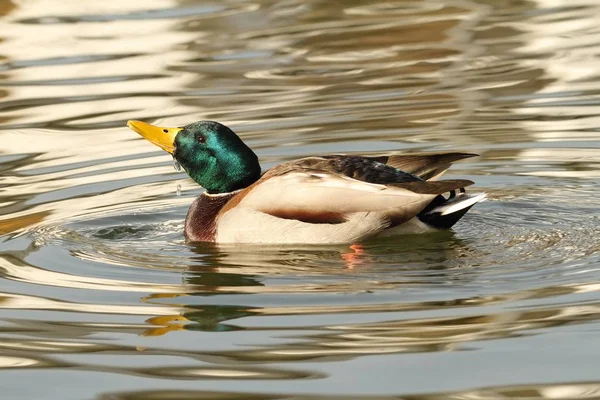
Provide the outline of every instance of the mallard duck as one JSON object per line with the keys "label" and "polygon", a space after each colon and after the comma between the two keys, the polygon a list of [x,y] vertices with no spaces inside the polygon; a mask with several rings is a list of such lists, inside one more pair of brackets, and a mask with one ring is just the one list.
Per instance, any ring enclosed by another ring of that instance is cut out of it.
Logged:
{"label": "mallard duck", "polygon": [[257,155],[227,126],[213,121],[200,121],[181,127],[158,127],[139,121],[129,121],[127,126],[170,154],[205,191],[191,204],[185,220],[185,235],[188,241],[225,243],[332,244],[355,243],[376,237],[449,229],[475,204],[485,199],[485,193],[470,195],[464,189],[474,183],[468,180],[436,180],[456,161],[477,155],[466,153],[441,153],[412,155],[369,156],[333,155],[308,157],[284,163],[262,173]]}

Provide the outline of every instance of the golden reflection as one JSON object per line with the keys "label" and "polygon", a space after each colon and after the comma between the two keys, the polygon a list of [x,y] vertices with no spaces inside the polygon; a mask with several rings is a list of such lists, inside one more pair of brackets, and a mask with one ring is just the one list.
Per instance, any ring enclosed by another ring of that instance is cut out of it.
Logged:
{"label": "golden reflection", "polygon": [[[57,301],[40,297],[10,294],[6,293],[0,293],[0,309],[28,310],[29,309],[35,310],[50,309],[57,311],[74,311],[88,313],[102,313],[118,315],[167,315],[178,309],[174,307],[142,306],[130,305],[125,306],[102,304],[92,304],[72,303]],[[159,319],[162,317],[154,317]]]}
{"label": "golden reflection", "polygon": [[37,360],[29,359],[14,357],[0,356],[0,369],[7,368],[12,368],[27,367],[34,366],[39,363]]}
{"label": "golden reflection", "polygon": [[166,316],[160,316],[151,318],[145,321],[147,323],[153,325],[159,325],[159,327],[153,328],[148,329],[141,334],[144,336],[160,336],[166,334],[170,332],[179,330],[183,330],[185,324],[188,320],[181,315],[170,315]]}
{"label": "golden reflection", "polygon": [[0,220],[0,235],[5,235],[16,231],[21,230],[30,226],[38,224],[46,218],[50,214],[47,210],[46,212],[41,212],[30,214],[20,217],[11,218]]}
{"label": "golden reflection", "polygon": [[93,277],[86,277],[53,271],[27,265],[21,261],[9,256],[0,257],[0,270],[4,278],[23,282],[50,285],[57,287],[103,290],[114,291],[146,292],[150,290],[154,291],[171,292],[181,292],[182,289],[180,285],[159,284]]}

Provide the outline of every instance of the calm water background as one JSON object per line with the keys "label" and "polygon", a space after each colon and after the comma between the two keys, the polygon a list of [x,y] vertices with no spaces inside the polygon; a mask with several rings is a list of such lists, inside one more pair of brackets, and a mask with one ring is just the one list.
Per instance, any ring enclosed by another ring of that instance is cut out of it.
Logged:
{"label": "calm water background", "polygon": [[[96,399],[100,400],[245,399],[441,399],[553,399],[600,398],[600,3],[596,0],[320,1],[316,0],[136,1],[0,0],[0,398],[5,399]],[[264,167],[310,154],[440,151],[474,151],[482,156],[456,164],[447,177],[473,179],[492,199],[474,208],[451,232],[375,242],[356,256],[347,246],[291,248],[188,245],[181,236],[187,206],[201,190],[171,165],[171,158],[124,127],[128,118],[178,125],[209,118],[231,125],[259,155]]]}

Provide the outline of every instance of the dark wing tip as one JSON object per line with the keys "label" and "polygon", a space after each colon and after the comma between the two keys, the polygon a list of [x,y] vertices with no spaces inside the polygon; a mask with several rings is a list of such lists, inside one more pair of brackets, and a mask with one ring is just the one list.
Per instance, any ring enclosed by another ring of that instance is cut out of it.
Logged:
{"label": "dark wing tip", "polygon": [[479,157],[481,155],[474,153],[468,153],[459,152],[455,153],[448,153],[454,155],[457,157],[456,161],[463,159],[471,158],[475,157]]}
{"label": "dark wing tip", "polygon": [[451,152],[441,153],[425,153],[383,156],[381,162],[385,162],[388,165],[418,176],[422,179],[429,180],[442,175],[447,169],[451,167],[453,163],[460,160],[477,156],[477,154],[460,152]]}
{"label": "dark wing tip", "polygon": [[387,158],[386,163],[393,166],[393,164],[400,163],[398,164],[413,163],[433,164],[440,163],[450,163],[464,159],[480,156],[479,154],[462,152],[431,152],[427,153],[402,154],[383,156]]}

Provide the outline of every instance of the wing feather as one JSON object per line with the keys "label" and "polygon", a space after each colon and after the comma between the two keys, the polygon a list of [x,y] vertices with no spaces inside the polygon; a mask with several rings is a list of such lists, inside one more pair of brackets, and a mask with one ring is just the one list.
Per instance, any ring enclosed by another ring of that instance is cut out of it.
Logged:
{"label": "wing feather", "polygon": [[368,158],[381,162],[390,166],[408,173],[413,174],[425,180],[431,180],[439,178],[453,163],[460,160],[477,156],[478,154],[453,152],[454,153],[442,153],[420,154],[395,155],[375,157],[368,157]]}
{"label": "wing feather", "polygon": [[454,180],[430,182],[409,182],[387,185],[368,183],[340,175],[327,173],[291,172],[264,180],[246,192],[237,205],[239,207],[261,212],[284,219],[296,219],[303,222],[336,224],[347,220],[352,214],[363,213],[374,213],[382,219],[381,226],[389,225],[390,220],[395,224],[409,220],[418,214],[439,194],[470,185],[472,181]]}

